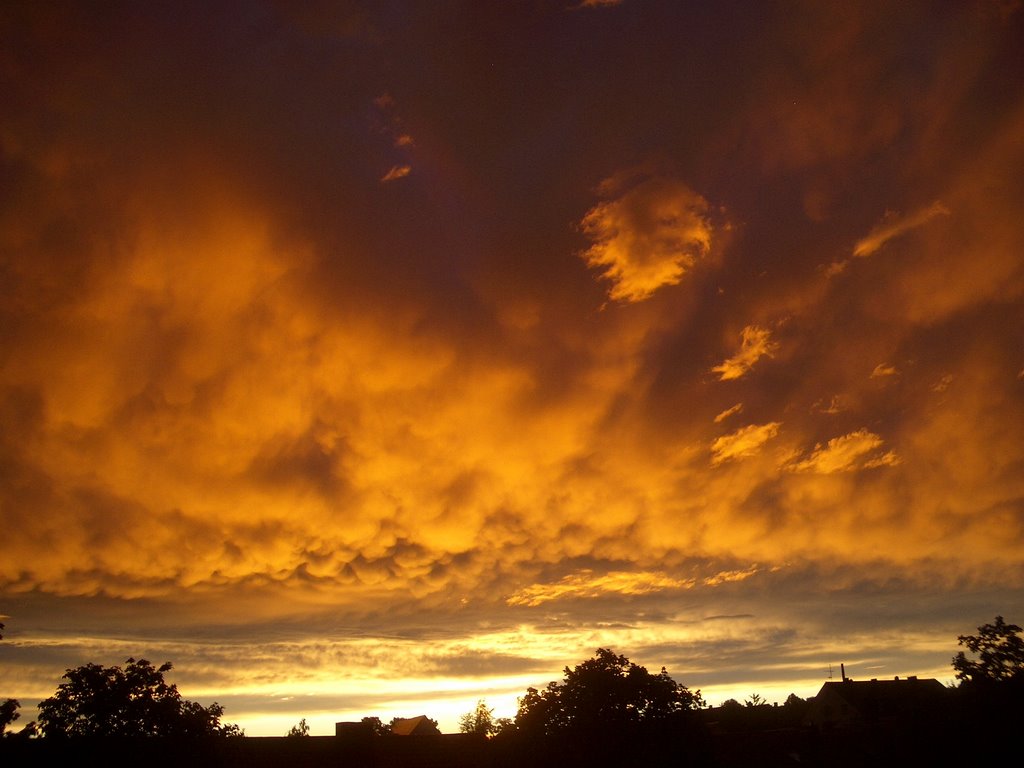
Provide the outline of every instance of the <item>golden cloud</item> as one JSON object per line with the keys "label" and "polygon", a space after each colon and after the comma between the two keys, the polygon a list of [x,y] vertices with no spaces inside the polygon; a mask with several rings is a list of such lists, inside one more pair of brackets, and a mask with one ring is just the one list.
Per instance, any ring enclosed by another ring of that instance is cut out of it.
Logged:
{"label": "golden cloud", "polygon": [[383,183],[392,181],[406,177],[411,173],[411,166],[407,165],[396,165],[391,167],[387,173],[379,180]]}
{"label": "golden cloud", "polygon": [[714,423],[720,423],[731,416],[742,412],[743,408],[743,403],[738,403],[719,413],[714,417]]}
{"label": "golden cloud", "polygon": [[888,213],[881,222],[874,227],[868,235],[857,243],[852,252],[854,257],[868,257],[877,251],[889,241],[925,224],[937,216],[950,214],[949,209],[940,202],[936,202],[928,206],[920,209],[911,214],[904,216],[894,213]]}
{"label": "golden cloud", "polygon": [[862,468],[897,465],[900,460],[893,451],[883,453],[878,451],[884,444],[883,440],[877,435],[864,428],[855,432],[832,439],[825,445],[817,445],[809,457],[792,465],[794,471],[807,471],[828,474]]}
{"label": "golden cloud", "polygon": [[898,375],[898,371],[894,366],[884,363],[880,363],[875,366],[870,375],[870,378],[883,378]]}
{"label": "golden cloud", "polygon": [[736,354],[719,365],[713,367],[711,371],[719,374],[719,379],[723,381],[737,379],[742,377],[751,370],[755,363],[763,357],[772,357],[777,350],[779,345],[770,339],[770,330],[753,325],[745,327],[741,333],[741,348]]}
{"label": "golden cloud", "polygon": [[716,465],[728,460],[744,458],[755,455],[766,442],[776,436],[781,425],[780,421],[759,425],[750,425],[741,428],[732,433],[716,438],[712,444],[711,449],[713,456],[711,465]]}
{"label": "golden cloud", "polygon": [[538,583],[520,590],[506,600],[507,605],[535,607],[548,602],[561,599],[595,598],[612,594],[634,596],[669,590],[688,590],[700,585],[711,587],[743,581],[755,575],[761,570],[756,564],[747,568],[718,571],[704,577],[674,578],[662,572],[644,571],[640,572],[618,571],[597,575],[590,568],[568,575],[557,582],[548,584]]}
{"label": "golden cloud", "polygon": [[569,597],[574,598],[592,598],[608,593],[627,595],[638,595],[669,589],[689,589],[695,584],[694,579],[675,579],[662,573],[648,572],[613,572],[596,576],[592,570],[585,570],[575,574],[572,574],[553,584],[534,584],[519,591],[507,599],[507,604],[511,606],[522,605],[534,607],[550,601]]}
{"label": "golden cloud", "polygon": [[638,302],[650,297],[659,288],[678,284],[683,276],[711,248],[712,228],[707,216],[708,203],[681,181],[655,176],[627,182],[610,178],[601,187],[614,198],[594,206],[581,221],[583,232],[595,243],[581,255],[590,267],[603,268],[602,277],[612,283],[608,296],[615,300]]}
{"label": "golden cloud", "polygon": [[[844,608],[881,583],[992,587],[1005,596],[1024,584],[1020,311],[1024,287],[1020,217],[1023,117],[1000,29],[953,15],[930,18],[923,38],[912,11],[899,14],[853,5],[771,19],[768,44],[792,52],[784,64],[750,57],[696,85],[683,68],[633,80],[580,37],[580,66],[551,70],[559,51],[539,49],[544,66],[504,67],[500,56],[522,25],[487,24],[442,49],[413,24],[387,67],[368,66],[390,24],[369,10],[352,35],[380,24],[373,45],[325,45],[285,19],[275,57],[239,26],[231,63],[190,35],[203,25],[180,23],[170,32],[142,11],[128,27],[88,12],[0,14],[15,46],[0,74],[13,106],[0,112],[3,172],[13,190],[0,203],[0,456],[4,543],[0,584],[7,613],[60,611],[67,625],[101,627],[103,610],[139,618],[153,637],[205,624],[263,634],[268,621],[287,618],[295,635],[331,638],[359,626],[360,641],[301,656],[339,679],[363,682],[346,663],[365,665],[397,688],[457,667],[463,648],[541,659],[556,671],[587,647],[668,643],[713,669],[721,655],[701,656],[701,616],[787,608],[822,590],[844,592]],[[582,220],[583,254],[566,224],[584,211],[593,174],[650,149],[743,222],[729,231],[699,192],[668,174],[610,178]],[[286,681],[290,646],[274,645],[238,675]],[[588,13],[588,30],[635,11],[638,35],[675,6],[626,6],[612,14]],[[775,326],[742,318],[785,318],[785,364],[763,377],[748,374],[780,349]],[[876,221],[878,199],[944,201]],[[721,621],[716,650],[765,626]],[[594,275],[622,305],[593,313]],[[539,108],[508,109],[512,74]],[[833,280],[813,268],[839,255],[855,265]],[[580,142],[552,141],[551,105]],[[886,49],[878,41],[913,42],[917,67],[900,77],[905,44]],[[608,27],[606,52],[626,61],[633,51]],[[402,118],[377,73],[401,80]],[[451,658],[407,660],[413,648],[443,648]],[[816,611],[792,611],[785,624],[806,627]],[[764,87],[749,89],[731,78],[750,71]],[[381,180],[413,167],[417,184]],[[709,39],[695,18],[694,57]],[[728,236],[730,258],[707,268]],[[899,243],[900,259],[871,257]],[[564,36],[536,35],[535,47]],[[485,14],[515,13],[489,3]]]}

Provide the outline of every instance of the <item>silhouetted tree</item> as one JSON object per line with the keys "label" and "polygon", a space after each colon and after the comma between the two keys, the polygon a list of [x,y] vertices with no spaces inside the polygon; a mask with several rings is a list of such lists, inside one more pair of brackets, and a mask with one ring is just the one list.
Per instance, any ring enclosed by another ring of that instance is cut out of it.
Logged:
{"label": "silhouetted tree", "polygon": [[[20,703],[17,699],[11,698],[0,701],[0,736],[13,736],[15,735],[26,736],[34,735],[36,731],[35,723],[30,723],[18,733],[6,731],[9,726],[21,717],[18,711],[20,707]],[[0,640],[3,636],[2,632],[5,626],[3,623],[0,623]]]}
{"label": "silhouetted tree", "polygon": [[958,644],[966,647],[971,653],[979,655],[977,660],[968,658],[962,650],[952,659],[952,665],[959,680],[972,683],[1000,682],[1024,675],[1024,639],[1020,635],[1022,627],[1005,623],[1002,616],[996,616],[994,623],[980,626],[977,635],[962,635],[958,637]]}
{"label": "silhouetted tree", "polygon": [[379,717],[375,716],[369,716],[361,718],[361,722],[367,725],[373,734],[373,735],[378,736],[384,735],[390,732],[390,726],[383,723]]}
{"label": "silhouetted tree", "polygon": [[763,706],[767,705],[767,701],[763,697],[756,693],[753,693],[745,702],[746,706],[751,708]]}
{"label": "silhouetted tree", "polygon": [[784,703],[784,706],[789,707],[803,707],[807,704],[806,700],[798,696],[794,693],[790,693]]}
{"label": "silhouetted tree", "polygon": [[286,733],[286,737],[309,737],[309,727],[305,718],[303,718]]}
{"label": "silhouetted tree", "polygon": [[479,734],[490,737],[496,734],[500,727],[493,717],[493,709],[488,707],[483,699],[480,699],[473,710],[462,715],[459,719],[459,729],[461,733],[468,733]]}
{"label": "silhouetted tree", "polygon": [[114,666],[107,668],[92,663],[66,671],[55,695],[39,704],[39,721],[43,735],[49,737],[76,736],[233,736],[244,734],[237,725],[220,723],[224,708],[215,703],[208,707],[183,699],[174,684],[166,684],[163,675],[173,667],[168,662],[157,668],[145,659],[136,660],[129,658],[124,668]]}
{"label": "silhouetted tree", "polygon": [[495,731],[494,736],[502,736],[512,734],[516,732],[516,725],[513,718],[505,717],[499,717],[494,722]]}
{"label": "silhouetted tree", "polygon": [[7,735],[7,727],[20,717],[18,711],[20,704],[17,699],[9,698],[0,703],[0,736]]}
{"label": "silhouetted tree", "polygon": [[520,701],[515,723],[519,730],[528,734],[582,734],[612,729],[621,731],[632,726],[671,721],[704,704],[699,691],[693,692],[673,680],[663,667],[660,673],[654,674],[607,649],[598,649],[595,657],[571,669],[565,667],[563,683],[551,682],[543,691],[531,687]]}

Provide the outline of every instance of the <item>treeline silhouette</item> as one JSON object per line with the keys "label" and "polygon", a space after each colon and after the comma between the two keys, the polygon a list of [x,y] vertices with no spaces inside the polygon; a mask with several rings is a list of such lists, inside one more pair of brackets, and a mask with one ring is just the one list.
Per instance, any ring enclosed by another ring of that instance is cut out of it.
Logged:
{"label": "treeline silhouette", "polygon": [[525,691],[514,718],[496,718],[484,700],[459,720],[461,734],[440,735],[430,717],[396,718],[387,725],[372,715],[354,723],[339,723],[334,737],[311,737],[304,718],[281,738],[225,738],[245,735],[237,726],[222,723],[223,709],[216,703],[207,708],[184,699],[162,676],[172,667],[129,658],[124,668],[89,665],[67,670],[55,694],[39,704],[39,720],[12,734],[6,728],[17,719],[18,702],[8,698],[0,709],[0,761],[3,765],[42,764],[177,766],[190,763],[214,766],[303,766],[500,768],[602,766],[831,766],[893,766],[933,764],[989,765],[1018,751],[1019,729],[1024,720],[1024,640],[1021,628],[998,617],[974,634],[957,638],[964,650],[951,659],[958,683],[948,688],[933,680],[906,679],[855,681],[843,674],[841,681],[825,683],[817,695],[806,700],[791,694],[783,705],[769,704],[755,693],[743,703],[733,700],[708,708],[701,694],[672,679],[664,668],[655,674],[606,648],[598,649],[594,657],[564,671],[563,680]]}

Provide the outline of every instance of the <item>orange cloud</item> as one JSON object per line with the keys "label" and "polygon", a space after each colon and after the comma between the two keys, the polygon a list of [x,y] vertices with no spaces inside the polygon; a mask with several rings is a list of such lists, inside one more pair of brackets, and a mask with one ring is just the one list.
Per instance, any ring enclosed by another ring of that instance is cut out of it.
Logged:
{"label": "orange cloud", "polygon": [[[280,707],[275,692],[368,690],[367,698],[321,700],[323,709],[366,714],[404,702],[402,690],[449,700],[496,679],[510,698],[583,658],[580,649],[609,645],[643,663],[670,663],[757,686],[780,666],[816,681],[837,637],[878,655],[878,594],[914,610],[889,647],[925,648],[918,628],[933,623],[955,639],[965,608],[1018,594],[1024,584],[1021,380],[1024,122],[1011,60],[1017,27],[980,18],[973,3],[928,16],[860,4],[767,15],[756,30],[665,2],[565,17],[563,7],[539,8],[527,25],[504,3],[455,18],[441,41],[432,25],[401,25],[377,10],[293,12],[274,4],[251,26],[217,13],[173,23],[142,8],[127,25],[83,10],[0,12],[4,37],[18,40],[0,68],[10,107],[0,111],[3,176],[11,191],[0,203],[0,506],[5,520],[0,590],[11,638],[25,626],[39,656],[21,700],[45,697],[67,664],[131,656],[140,640],[214,681]],[[56,613],[92,639],[60,660],[42,632]],[[685,174],[618,174],[588,200],[593,178],[644,156]],[[943,200],[871,225],[886,200]],[[737,334],[736,318],[786,318],[785,334],[760,319]],[[690,66],[660,66],[681,51],[708,76],[694,79]],[[720,223],[704,195],[727,206],[735,227]],[[269,623],[296,642],[259,643]],[[787,365],[749,374],[784,348]],[[592,311],[602,288],[618,304]],[[785,60],[754,55],[767,47],[788,51]],[[956,599],[933,601],[938,584]],[[129,620],[133,638],[114,637]]]}
{"label": "orange cloud", "polygon": [[742,402],[737,404],[717,414],[714,418],[714,423],[720,423],[731,416],[742,412],[743,406]]}
{"label": "orange cloud", "polygon": [[873,370],[869,378],[883,378],[898,375],[898,371],[894,366],[884,363],[879,363]]}
{"label": "orange cloud", "polygon": [[406,177],[411,173],[411,166],[407,165],[397,165],[391,167],[387,173],[380,179],[381,183],[392,181]]}
{"label": "orange cloud", "polygon": [[751,370],[755,363],[763,357],[772,357],[777,350],[779,345],[771,340],[769,330],[756,326],[746,326],[741,333],[741,348],[736,354],[710,370],[719,374],[719,379],[723,381],[737,379],[742,377]]}
{"label": "orange cloud", "polygon": [[662,573],[646,572],[613,572],[597,576],[591,570],[585,570],[579,573],[567,576],[555,584],[536,584],[519,591],[507,599],[507,605],[537,606],[547,602],[567,597],[580,598],[596,597],[608,593],[615,593],[625,595],[637,595],[669,589],[690,589],[695,583],[693,579],[674,579]]}
{"label": "orange cloud", "polygon": [[684,275],[711,247],[712,229],[708,219],[706,201],[682,182],[664,177],[648,177],[631,183],[610,179],[602,186],[613,198],[597,205],[586,214],[581,223],[582,230],[595,243],[581,255],[589,266],[602,269],[602,277],[613,284],[608,293],[612,299],[630,302],[643,301],[660,288],[678,284]]}
{"label": "orange cloud", "polygon": [[573,10],[577,10],[585,8],[592,8],[611,7],[621,5],[625,0],[582,0],[578,5],[572,7]]}
{"label": "orange cloud", "polygon": [[931,205],[906,216],[901,216],[894,213],[887,214],[883,221],[874,227],[868,235],[857,243],[853,250],[853,256],[862,258],[872,255],[889,241],[923,225],[937,216],[944,215],[949,215],[950,211],[941,202],[936,202]]}
{"label": "orange cloud", "polygon": [[847,471],[859,468],[869,468],[883,466],[896,466],[900,461],[894,452],[881,453],[877,450],[883,446],[883,440],[877,435],[863,428],[855,432],[829,440],[826,445],[817,445],[809,457],[792,465],[793,470],[816,472],[822,474]]}
{"label": "orange cloud", "polygon": [[711,448],[713,456],[711,465],[716,465],[728,460],[744,458],[755,455],[766,442],[776,436],[781,425],[780,421],[759,425],[750,425],[743,427],[732,433],[715,439],[712,444]]}

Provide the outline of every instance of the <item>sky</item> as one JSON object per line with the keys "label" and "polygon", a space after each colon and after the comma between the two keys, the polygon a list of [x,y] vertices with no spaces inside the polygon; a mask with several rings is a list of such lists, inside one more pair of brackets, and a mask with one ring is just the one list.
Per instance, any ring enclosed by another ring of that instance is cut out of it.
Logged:
{"label": "sky", "polygon": [[0,8],[0,417],[0,696],[21,699],[24,724],[70,666],[138,658],[175,664],[168,676],[188,699],[220,702],[249,735],[282,735],[303,716],[322,735],[338,720],[429,714],[449,732],[480,697],[509,717],[519,696],[606,647],[703,693],[707,701],[813,694],[842,664],[855,680],[919,674],[950,683],[957,638],[995,617],[1024,623],[1024,10],[1018,0],[878,3],[614,0],[493,2],[4,2]]}

